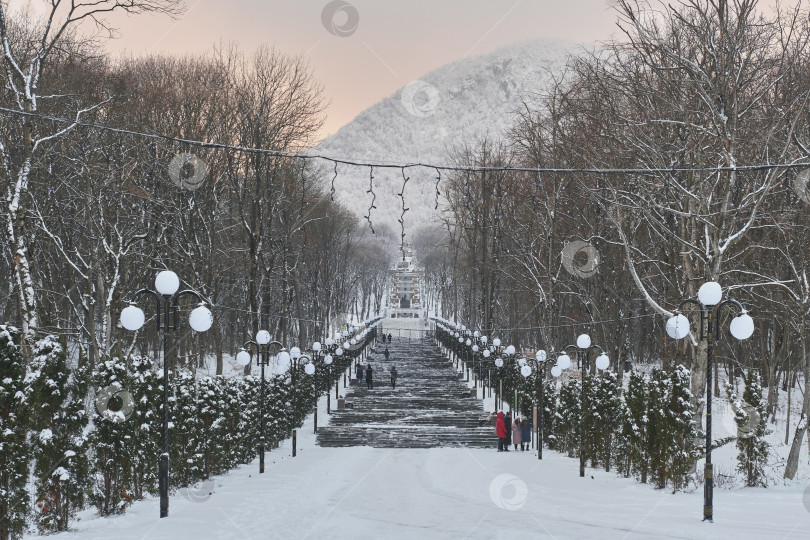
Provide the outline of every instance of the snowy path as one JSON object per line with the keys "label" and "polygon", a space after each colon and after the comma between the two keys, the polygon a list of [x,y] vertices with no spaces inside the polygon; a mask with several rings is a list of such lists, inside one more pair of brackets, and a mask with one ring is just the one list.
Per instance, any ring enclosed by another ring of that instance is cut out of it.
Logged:
{"label": "snowy path", "polygon": [[267,474],[259,476],[256,462],[215,480],[211,496],[208,486],[172,497],[170,517],[159,520],[157,499],[138,502],[124,516],[100,519],[89,514],[77,524],[78,532],[61,535],[65,538],[110,540],[208,538],[227,539],[370,538],[617,538],[713,538],[807,538],[810,530],[810,513],[803,504],[803,485],[715,492],[715,524],[702,523],[702,492],[669,494],[605,472],[589,469],[586,479],[578,478],[578,462],[547,450],[541,463],[532,452],[499,453],[481,449],[420,449],[322,448],[315,445],[311,423],[301,430],[299,457],[289,458],[289,445],[268,454]]}
{"label": "snowy path", "polygon": [[[123,517],[98,518],[87,510],[73,532],[60,535],[65,539],[131,540],[140,539],[375,539],[514,538],[603,539],[679,538],[686,539],[802,539],[810,537],[810,488],[806,480],[789,487],[773,486],[767,489],[715,490],[714,504],[715,524],[702,523],[702,489],[673,495],[603,471],[588,469],[586,479],[578,477],[578,462],[547,449],[541,462],[533,451],[500,453],[485,448],[441,448],[419,449],[356,447],[340,448],[316,446],[311,416],[298,432],[299,456],[290,458],[290,440],[267,455],[267,473],[259,476],[256,462],[172,497],[169,518],[159,520],[157,499],[136,502]],[[319,419],[327,420],[325,396],[319,404]]]}

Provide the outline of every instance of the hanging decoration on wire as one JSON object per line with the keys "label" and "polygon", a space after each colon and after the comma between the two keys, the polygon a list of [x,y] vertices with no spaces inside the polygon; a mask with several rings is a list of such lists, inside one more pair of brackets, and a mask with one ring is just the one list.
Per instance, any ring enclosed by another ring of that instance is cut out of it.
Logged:
{"label": "hanging decoration on wire", "polygon": [[373,189],[373,181],[374,177],[373,172],[374,166],[370,166],[369,184],[369,188],[366,193],[371,193],[372,197],[368,211],[368,213],[365,217],[369,224],[372,234],[375,234],[371,217],[372,210],[376,208],[375,204],[376,199],[376,195]]}
{"label": "hanging decoration on wire", "polygon": [[401,206],[402,210],[400,218],[398,220],[401,226],[401,251],[403,255],[403,261],[405,256],[405,226],[404,222],[405,218],[405,213],[410,209],[406,207],[404,195],[405,191],[409,178],[405,174],[405,169],[404,166],[401,170],[403,181],[402,188],[398,196],[400,197],[401,201]]}
{"label": "hanging decoration on wire", "polygon": [[[470,203],[472,195],[470,189],[470,175],[475,173],[463,172],[464,182],[464,207],[466,211],[465,215],[473,217],[472,209]],[[473,230],[474,227],[467,226],[467,222],[466,220],[462,222],[463,229],[468,230]],[[484,179],[483,177],[485,173],[482,173],[482,180],[481,184],[484,185]]]}
{"label": "hanging decoration on wire", "polygon": [[335,189],[335,180],[337,179],[338,175],[338,161],[334,162],[334,175],[331,181],[331,185],[330,196],[332,202],[334,202],[334,198],[336,190]]}
{"label": "hanging decoration on wire", "polygon": [[[303,220],[304,209],[306,205],[306,201],[305,197],[306,193],[306,182],[305,167],[305,163],[301,163],[301,200],[299,208],[299,220]],[[303,221],[302,222],[302,228],[303,226]]]}
{"label": "hanging decoration on wire", "polygon": [[441,194],[439,187],[441,180],[441,171],[437,166],[435,169],[437,173],[436,179],[436,183],[435,187],[436,193],[435,207],[434,210],[437,210],[439,205],[439,198]]}

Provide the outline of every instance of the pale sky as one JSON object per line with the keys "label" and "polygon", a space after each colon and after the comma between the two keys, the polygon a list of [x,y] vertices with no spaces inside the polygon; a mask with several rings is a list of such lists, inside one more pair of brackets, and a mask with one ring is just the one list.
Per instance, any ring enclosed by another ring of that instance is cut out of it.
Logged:
{"label": "pale sky", "polygon": [[120,38],[108,43],[108,48],[115,53],[124,51],[134,54],[204,52],[220,41],[238,43],[241,49],[249,51],[264,42],[290,54],[305,54],[330,103],[321,137],[333,133],[363,110],[428,72],[454,60],[485,53],[517,41],[542,38],[560,38],[575,42],[592,42],[607,39],[617,31],[615,14],[605,0],[341,0],[327,0],[186,0],[187,12],[181,19],[174,21],[162,15],[117,16],[111,20],[120,32]]}

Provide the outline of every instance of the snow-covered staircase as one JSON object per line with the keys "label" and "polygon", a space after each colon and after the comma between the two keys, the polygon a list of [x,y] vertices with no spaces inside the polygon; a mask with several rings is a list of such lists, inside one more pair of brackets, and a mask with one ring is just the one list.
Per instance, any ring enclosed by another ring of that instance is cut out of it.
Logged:
{"label": "snow-covered staircase", "polygon": [[[395,338],[388,346],[391,356],[387,362],[384,357],[382,344],[368,359],[374,371],[374,388],[370,390],[363,384],[347,390],[346,400],[354,406],[350,409],[333,410],[328,419],[330,425],[318,428],[317,442],[321,446],[362,446],[408,448],[423,448],[445,446],[478,447],[496,448],[497,442],[493,430],[486,421],[487,415],[480,400],[471,397],[467,384],[458,377],[456,369],[429,339]],[[396,389],[392,389],[390,382],[390,368],[395,365],[398,373]]]}

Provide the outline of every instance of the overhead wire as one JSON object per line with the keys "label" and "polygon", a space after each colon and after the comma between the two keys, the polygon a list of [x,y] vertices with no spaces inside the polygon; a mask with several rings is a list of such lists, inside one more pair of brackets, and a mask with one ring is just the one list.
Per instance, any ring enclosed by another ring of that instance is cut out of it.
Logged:
{"label": "overhead wire", "polygon": [[384,169],[426,168],[436,170],[440,175],[441,171],[464,172],[482,172],[486,171],[576,174],[668,174],[680,172],[724,172],[763,171],[775,169],[794,169],[810,167],[810,162],[772,163],[741,165],[645,167],[612,168],[584,167],[553,168],[547,167],[486,166],[478,165],[464,166],[419,162],[364,161],[356,158],[336,157],[313,152],[280,150],[236,145],[178,137],[157,133],[121,128],[90,122],[85,122],[32,112],[20,111],[0,106],[0,113],[30,117],[81,127],[146,138],[156,139],[210,149],[230,150],[247,153],[257,153],[293,159],[320,160],[343,165]]}

